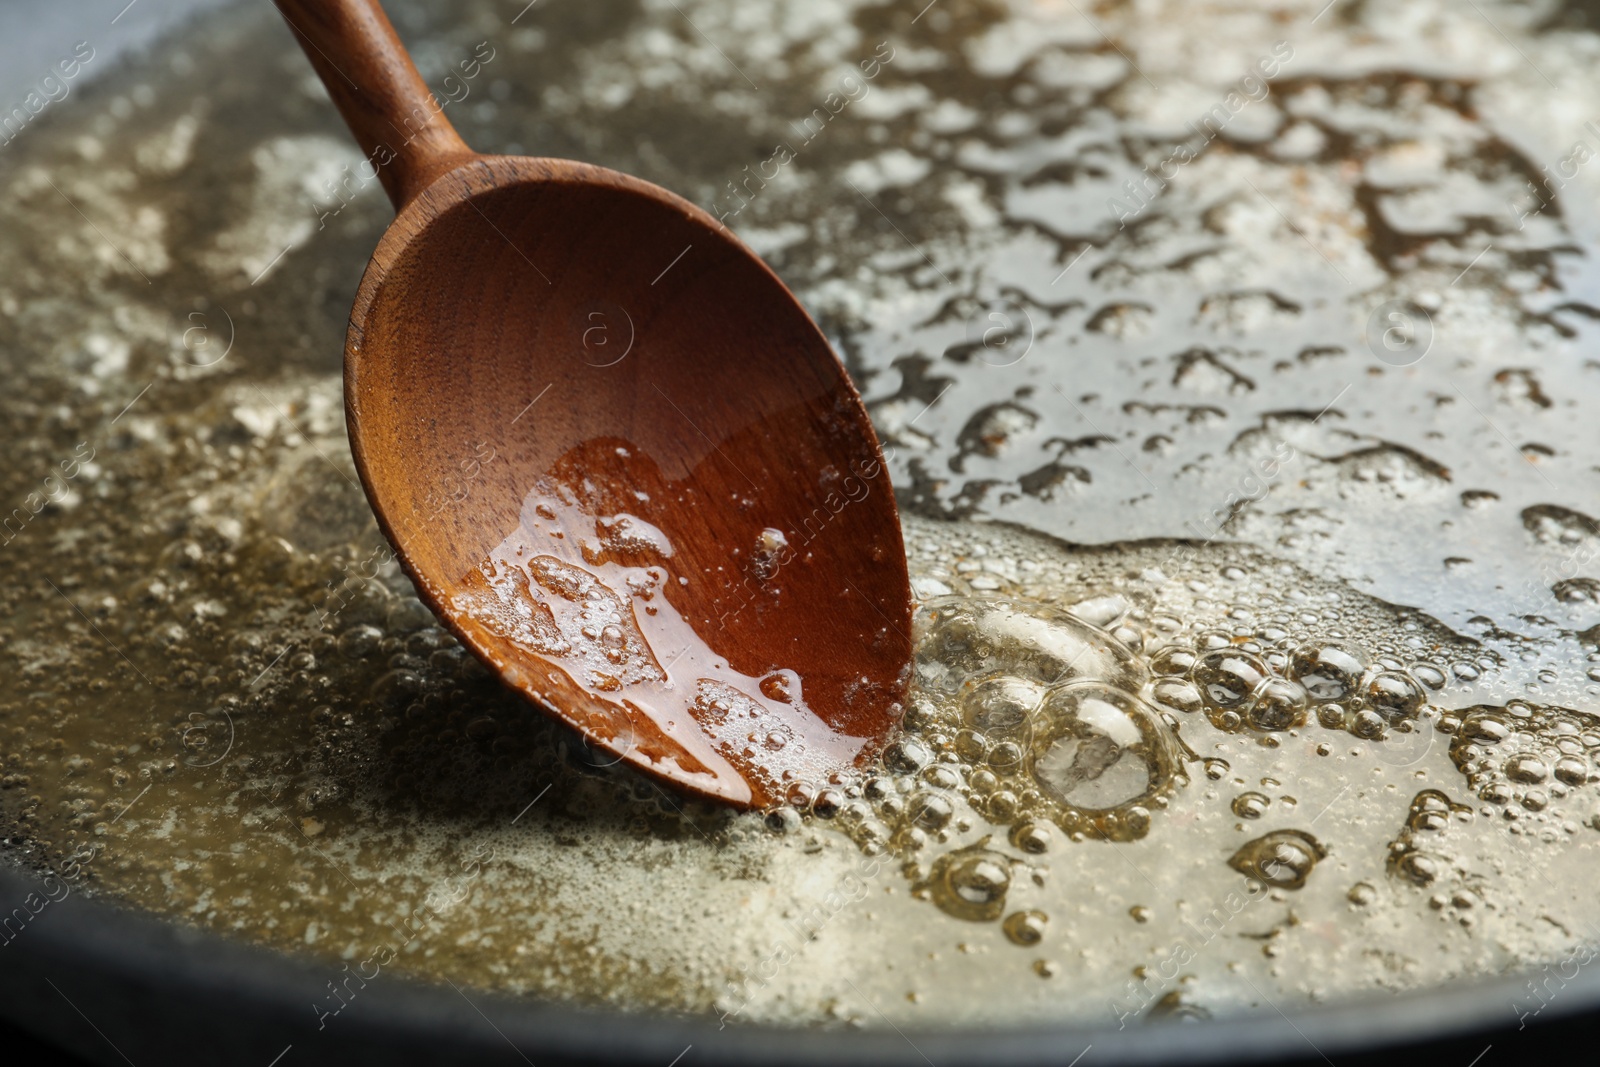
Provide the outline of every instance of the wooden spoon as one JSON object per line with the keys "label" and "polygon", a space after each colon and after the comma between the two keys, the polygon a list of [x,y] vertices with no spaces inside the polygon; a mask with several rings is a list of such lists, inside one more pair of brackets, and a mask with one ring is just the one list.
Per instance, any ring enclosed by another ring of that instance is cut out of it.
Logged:
{"label": "wooden spoon", "polygon": [[423,599],[471,651],[541,709],[580,730],[592,746],[681,788],[743,806],[769,806],[873,756],[898,720],[911,658],[911,600],[898,516],[880,448],[857,392],[818,327],[770,269],[705,211],[662,188],[618,172],[569,160],[477,155],[456,135],[375,0],[275,0],[398,211],[361,279],[344,352],[346,415],[355,463],[379,523]]}

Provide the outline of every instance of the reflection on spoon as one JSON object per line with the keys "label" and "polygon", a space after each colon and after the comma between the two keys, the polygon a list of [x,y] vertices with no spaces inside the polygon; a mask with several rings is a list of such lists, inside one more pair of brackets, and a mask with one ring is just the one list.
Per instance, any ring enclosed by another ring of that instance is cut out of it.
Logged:
{"label": "reflection on spoon", "polygon": [[[740,803],[771,803],[800,781],[821,782],[849,767],[861,750],[861,740],[835,731],[806,704],[803,678],[781,666],[756,675],[737,670],[715,646],[720,630],[691,625],[672,600],[692,579],[675,571],[670,535],[632,511],[620,510],[616,484],[629,484],[638,510],[648,510],[652,493],[672,493],[651,461],[630,445],[614,441],[591,442],[537,481],[525,499],[518,526],[463,579],[450,605],[531,659],[498,665],[506,681],[549,702],[573,685],[586,694],[587,730],[619,757],[669,772],[673,778],[690,777],[696,789]],[[627,480],[598,479],[608,490],[579,472],[595,469],[589,457],[602,448],[630,471]],[[751,548],[758,571],[783,535],[770,529]],[[778,778],[762,765],[780,751],[785,769]]]}

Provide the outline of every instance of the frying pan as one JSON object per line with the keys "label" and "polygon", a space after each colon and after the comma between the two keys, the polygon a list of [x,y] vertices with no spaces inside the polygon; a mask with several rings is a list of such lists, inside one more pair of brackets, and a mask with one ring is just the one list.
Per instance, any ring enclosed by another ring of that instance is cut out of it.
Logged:
{"label": "frying pan", "polygon": [[[646,1064],[895,1065],[949,1067],[959,1064],[1176,1064],[1241,1063],[1369,1065],[1434,1063],[1489,1067],[1508,1062],[1561,1063],[1600,1038],[1600,965],[1567,972],[1494,976],[1416,993],[1383,995],[1283,1013],[1266,1006],[1247,1017],[1126,1025],[1009,1028],[1002,1031],[799,1030],[747,1025],[718,1029],[714,1017],[681,1018],[594,1010],[385,976],[324,1027],[313,1007],[326,979],[326,967],[154,918],[74,891],[0,939],[0,1021],[0,1045],[9,1063],[45,1052],[33,1039],[106,1067],[222,1063],[251,1067],[470,1064]],[[29,57],[62,53],[82,36],[83,7],[39,2],[0,6],[0,92],[13,96],[31,71]],[[146,46],[187,15],[221,0],[136,0],[142,10],[97,32],[96,54],[108,57]],[[0,920],[48,887],[11,852],[0,847]],[[1548,1002],[1535,1018],[1518,1016],[1536,1003],[1531,976]],[[106,0],[94,13],[111,18],[124,0]],[[98,61],[85,74],[91,78],[113,64]]]}

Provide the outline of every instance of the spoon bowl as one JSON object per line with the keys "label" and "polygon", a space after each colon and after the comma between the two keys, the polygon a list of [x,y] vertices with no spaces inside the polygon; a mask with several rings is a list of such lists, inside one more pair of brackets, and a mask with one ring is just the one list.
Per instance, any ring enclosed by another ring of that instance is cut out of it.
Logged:
{"label": "spoon bowl", "polygon": [[580,730],[596,749],[684,789],[745,807],[775,804],[804,782],[818,786],[879,750],[897,721],[910,658],[910,594],[898,518],[881,451],[856,390],[816,324],[768,267],[710,215],[662,188],[612,170],[565,160],[475,155],[451,130],[372,0],[278,1],[399,211],[368,264],[352,311],[344,361],[347,422],[356,465],[381,527],[422,597],[470,651],[537,706]]}

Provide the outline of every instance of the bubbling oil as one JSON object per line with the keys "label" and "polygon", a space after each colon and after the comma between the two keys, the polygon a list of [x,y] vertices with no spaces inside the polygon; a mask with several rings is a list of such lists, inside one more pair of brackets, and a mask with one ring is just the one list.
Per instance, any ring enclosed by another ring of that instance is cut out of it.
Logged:
{"label": "bubbling oil", "polygon": [[[1600,720],[1577,710],[1489,696],[1520,688],[1499,656],[1414,612],[1395,608],[1246,546],[1150,543],[1074,546],[1008,526],[905,517],[905,535],[918,601],[914,687],[902,734],[870,773],[808,781],[770,812],[743,817],[669,796],[505,695],[426,612],[390,562],[339,586],[320,612],[305,612],[348,559],[205,520],[155,552],[151,572],[90,602],[117,636],[115,653],[56,606],[67,651],[96,682],[84,693],[34,659],[35,696],[6,706],[13,727],[4,782],[12,846],[46,869],[88,849],[93,890],[201,926],[334,962],[368,955],[408,930],[393,966],[416,976],[543,996],[770,1021],[866,1020],[868,1000],[835,989],[837,966],[873,1001],[914,982],[918,999],[892,1017],[915,1021],[933,1003],[954,1022],[1099,1014],[1109,987],[1119,1014],[1228,1013],[1251,1002],[1240,973],[1275,998],[1330,998],[1474,973],[1489,937],[1507,964],[1540,958],[1553,928],[1533,913],[1584,931],[1585,906],[1572,892],[1589,876]],[[591,683],[642,670],[613,603],[587,596],[583,577],[537,569],[539,555],[518,542],[491,569],[516,567],[577,607],[524,637],[551,655],[585,642]],[[174,700],[147,705],[106,695],[122,654],[148,664],[160,649],[172,658]],[[1148,957],[1199,940],[1193,929],[1211,932],[1173,989],[1145,977]],[[620,514],[588,527],[668,555],[660,537]],[[275,501],[240,471],[229,505],[248,518]],[[1239,887],[1253,887],[1250,939],[1222,938]],[[371,531],[361,510],[332,508],[334,539],[354,544]],[[1317,915],[1340,931],[1337,946],[1306,938],[1294,916]],[[230,648],[237,688],[200,651],[216,634]],[[801,935],[806,948],[769,974],[775,941]],[[1383,953],[1399,931],[1408,954],[1401,982]],[[263,480],[321,458],[284,453]],[[660,576],[611,575],[643,598]],[[1444,682],[1464,662],[1477,668],[1471,688]],[[228,634],[216,619],[253,619]]]}
{"label": "bubbling oil", "polygon": [[[1528,199],[1524,181],[1586,132],[1523,56],[1580,88],[1593,81],[1592,34],[1464,23],[1418,73],[1415,27],[1436,18],[1428,3],[1302,8],[1282,75],[1154,199],[1129,202],[1191,117],[1177,102],[1217,99],[1282,37],[1293,6],[1101,5],[1095,25],[1032,3],[939,6],[898,29],[873,5],[791,3],[752,24],[725,0],[690,4],[701,42],[669,7],[542,6],[522,19],[480,0],[437,12],[399,0],[391,6],[432,77],[488,36],[495,57],[449,115],[474,145],[592,159],[694,194],[769,257],[837,337],[887,446],[918,600],[915,686],[902,734],[868,773],[815,776],[766,813],[738,814],[665,792],[507,694],[419,603],[374,527],[346,449],[336,365],[352,287],[390,212],[324,98],[271,10],[244,4],[58,107],[0,157],[0,345],[13,385],[0,399],[13,433],[0,624],[0,810],[9,855],[41,869],[81,869],[83,889],[190,926],[323,962],[331,980],[353,965],[532,997],[761,1023],[855,1026],[1153,1021],[1284,1009],[1534,967],[1594,942],[1600,677],[1584,398],[1595,394],[1585,196]],[[597,692],[654,671],[606,601],[573,575],[539,571],[576,611],[524,636],[554,650],[570,622]],[[870,88],[758,191],[748,145],[785,137],[841,69],[890,54]],[[1433,354],[1403,368],[1360,327],[1385,300],[1433,316]],[[439,516],[505,463],[493,439],[461,442],[463,478],[439,489]],[[718,50],[761,57],[761,112]],[[772,530],[742,549],[765,568],[784,546]],[[604,512],[616,537],[651,541],[620,509]],[[1505,250],[1506,203],[1526,246]],[[340,1021],[321,983],[306,994]],[[796,688],[760,678],[767,699]]]}
{"label": "bubbling oil", "polygon": [[[263,659],[283,637],[296,651],[287,679],[251,690],[151,706],[61,696],[14,707],[5,789],[12,845],[46,869],[88,848],[93,890],[199,926],[336,963],[393,947],[397,971],[481,988],[760,1021],[866,1020],[869,1002],[914,987],[890,1018],[928,1021],[922,1005],[938,1003],[950,1022],[1099,1015],[1108,1008],[1152,1018],[1243,1010],[1252,999],[1241,973],[1275,999],[1339,997],[1474,973],[1490,937],[1507,963],[1538,958],[1554,928],[1534,914],[1586,929],[1576,893],[1594,863],[1584,843],[1600,800],[1600,719],[1572,709],[1484,700],[1500,671],[1480,648],[1431,621],[1310,575],[1248,546],[1069,545],[1016,528],[907,517],[904,531],[918,599],[914,687],[901,734],[871,769],[795,785],[783,806],[743,816],[668,794],[505,695],[420,606],[393,564],[351,589],[338,613],[233,645]],[[223,614],[314,595],[319,566],[276,540],[179,543],[139,585],[155,618],[165,598],[208,587]],[[1445,664],[1467,657],[1491,664],[1469,694],[1438,685]],[[1193,958],[1173,983],[1148,978],[1148,961],[1180,943]],[[87,630],[71,647],[84,663],[113,670]],[[1296,917],[1310,914],[1339,932],[1333,941],[1307,937]],[[1403,935],[1405,970],[1381,961]],[[603,655],[593,670],[626,669]]]}

